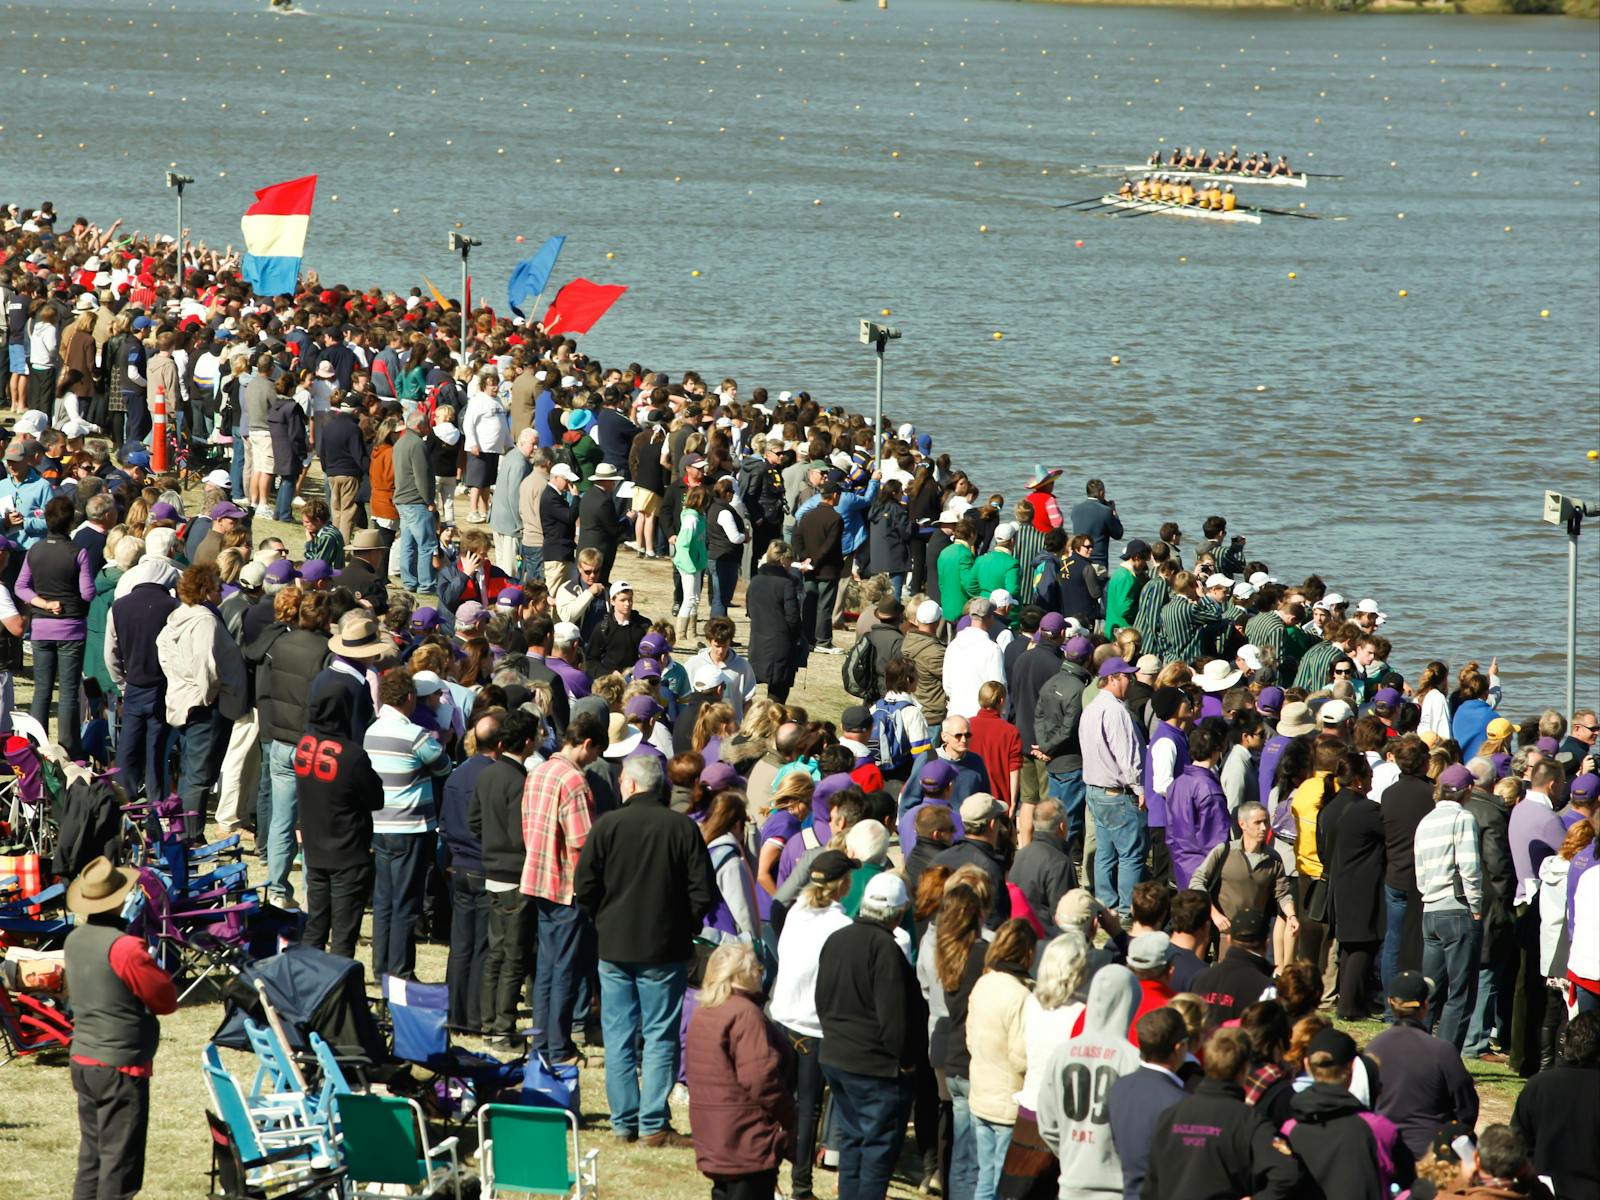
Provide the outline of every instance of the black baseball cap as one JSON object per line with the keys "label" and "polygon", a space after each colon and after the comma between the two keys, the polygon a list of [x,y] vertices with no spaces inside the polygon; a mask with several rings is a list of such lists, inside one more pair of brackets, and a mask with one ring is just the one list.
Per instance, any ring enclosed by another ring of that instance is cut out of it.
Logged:
{"label": "black baseball cap", "polygon": [[1406,970],[1394,976],[1388,987],[1386,995],[1388,1000],[1408,1004],[1419,1005],[1427,1002],[1432,990],[1432,983],[1422,972],[1414,970]]}
{"label": "black baseball cap", "polygon": [[863,705],[853,705],[844,709],[841,715],[840,726],[844,731],[851,732],[871,729],[872,720],[870,709]]}
{"label": "black baseball cap", "polygon": [[1267,937],[1269,926],[1267,914],[1261,910],[1247,909],[1235,914],[1231,922],[1230,935],[1233,940],[1254,943],[1263,942]]}
{"label": "black baseball cap", "polygon": [[843,878],[853,870],[854,864],[841,850],[826,850],[813,860],[808,870],[808,877],[811,883],[828,883]]}
{"label": "black baseball cap", "polygon": [[1307,1048],[1307,1057],[1325,1056],[1327,1062],[1316,1064],[1336,1067],[1342,1067],[1353,1062],[1359,1053],[1357,1043],[1346,1033],[1335,1028],[1330,1027],[1317,1034],[1310,1042]]}

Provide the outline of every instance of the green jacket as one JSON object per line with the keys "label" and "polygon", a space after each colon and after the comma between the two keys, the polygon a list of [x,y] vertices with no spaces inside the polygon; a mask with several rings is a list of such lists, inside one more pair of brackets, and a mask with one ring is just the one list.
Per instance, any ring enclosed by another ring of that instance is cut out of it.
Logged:
{"label": "green jacket", "polygon": [[1019,601],[1013,612],[1019,612],[1021,603],[1020,592],[1021,567],[1016,557],[1011,553],[997,550],[992,550],[976,560],[979,594],[986,595],[1003,588]]}
{"label": "green jacket", "polygon": [[1139,576],[1124,565],[1117,568],[1107,581],[1105,620],[1105,632],[1108,637],[1113,637],[1119,628],[1134,624],[1141,587]]}
{"label": "green jacket", "polygon": [[937,561],[937,570],[943,614],[946,620],[953,623],[962,616],[967,601],[979,594],[980,585],[975,556],[970,548],[962,542],[953,542],[940,552]]}
{"label": "green jacket", "polygon": [[87,617],[87,630],[84,648],[83,675],[97,680],[105,693],[112,695],[118,693],[106,666],[104,649],[110,610],[115,597],[115,587],[125,571],[110,563],[101,569],[94,581],[95,595],[90,605]]}
{"label": "green jacket", "polygon": [[673,567],[682,573],[691,574],[704,571],[707,565],[706,527],[702,514],[691,508],[685,508],[682,513],[672,558]]}
{"label": "green jacket", "polygon": [[591,487],[591,477],[598,466],[603,460],[603,453],[596,442],[586,433],[570,446],[579,476],[578,490],[581,495]]}

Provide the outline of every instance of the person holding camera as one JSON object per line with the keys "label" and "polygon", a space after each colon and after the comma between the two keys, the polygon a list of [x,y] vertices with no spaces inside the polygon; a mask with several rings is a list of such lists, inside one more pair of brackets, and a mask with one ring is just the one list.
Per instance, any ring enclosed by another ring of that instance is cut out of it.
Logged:
{"label": "person holding camera", "polygon": [[1075,505],[1071,511],[1072,531],[1074,535],[1088,534],[1092,539],[1091,560],[1102,579],[1109,575],[1109,545],[1112,540],[1120,540],[1125,534],[1114,502],[1106,501],[1104,483],[1098,479],[1091,479],[1085,484],[1086,498]]}

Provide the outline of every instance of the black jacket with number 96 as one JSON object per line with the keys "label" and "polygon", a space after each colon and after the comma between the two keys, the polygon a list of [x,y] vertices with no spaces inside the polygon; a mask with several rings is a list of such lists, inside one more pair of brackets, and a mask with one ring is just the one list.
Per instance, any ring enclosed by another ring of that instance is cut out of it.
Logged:
{"label": "black jacket with number 96", "polygon": [[295,746],[293,761],[306,867],[331,870],[360,865],[369,860],[373,829],[372,814],[384,807],[384,789],[362,744],[346,736],[354,713],[350,692],[340,687],[324,687],[312,699],[308,713],[308,729]]}

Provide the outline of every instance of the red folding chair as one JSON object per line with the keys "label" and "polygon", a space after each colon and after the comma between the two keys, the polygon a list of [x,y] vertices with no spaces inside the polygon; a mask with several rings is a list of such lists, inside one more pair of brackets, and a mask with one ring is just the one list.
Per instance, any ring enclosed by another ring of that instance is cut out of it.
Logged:
{"label": "red folding chair", "polygon": [[0,1038],[6,1049],[5,1064],[21,1056],[52,1047],[69,1047],[74,1030],[72,1022],[64,1013],[24,993],[13,993],[0,985]]}

